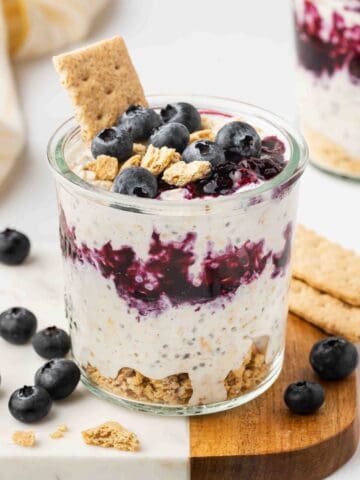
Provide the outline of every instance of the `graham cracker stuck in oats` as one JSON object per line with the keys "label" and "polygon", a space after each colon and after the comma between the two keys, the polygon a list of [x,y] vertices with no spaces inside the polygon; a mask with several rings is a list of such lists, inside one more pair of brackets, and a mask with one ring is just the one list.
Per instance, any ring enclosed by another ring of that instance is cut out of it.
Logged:
{"label": "graham cracker stuck in oats", "polygon": [[94,171],[96,175],[96,180],[110,181],[114,180],[118,173],[119,169],[119,163],[117,158],[106,155],[99,155],[95,160],[87,163],[84,167],[85,171],[86,170]]}
{"label": "graham cracker stuck in oats", "polygon": [[360,341],[360,308],[348,304],[328,294],[319,291],[300,280],[292,279],[289,300],[289,309],[295,314],[322,329],[328,333],[345,337],[353,341]]}
{"label": "graham cracker stuck in oats", "polygon": [[135,451],[139,450],[140,446],[139,440],[135,434],[127,430],[117,422],[113,421],[109,421],[96,427],[88,429],[82,432],[82,437],[86,444],[90,445],[99,446],[105,448],[113,448],[124,451]]}
{"label": "graham cracker stuck in oats", "polygon": [[101,130],[115,124],[119,116],[132,104],[147,106],[143,89],[127,50],[124,40],[119,35],[111,38],[74,51],[56,56],[52,59],[56,69],[60,76],[62,85],[68,92],[74,108],[76,117],[80,125],[84,140],[90,140]]}
{"label": "graham cracker stuck in oats", "polygon": [[194,161],[190,163],[185,163],[184,161],[180,161],[169,166],[164,172],[163,176],[163,180],[167,183],[178,187],[182,187],[189,183],[203,178],[210,173],[211,169],[211,164],[207,161]]}
{"label": "graham cracker stuck in oats", "polygon": [[316,288],[355,306],[360,306],[360,256],[353,252],[344,248],[339,245],[328,240],[303,226],[299,225],[296,233],[293,261],[293,276]]}

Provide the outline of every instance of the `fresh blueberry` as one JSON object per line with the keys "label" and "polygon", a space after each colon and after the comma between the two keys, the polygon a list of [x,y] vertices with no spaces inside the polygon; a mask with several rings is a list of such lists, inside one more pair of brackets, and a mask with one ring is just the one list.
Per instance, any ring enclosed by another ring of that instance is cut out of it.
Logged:
{"label": "fresh blueberry", "polygon": [[261,140],[255,129],[249,124],[239,121],[234,121],[224,125],[217,134],[215,141],[219,145],[225,150],[235,153],[243,157],[251,157],[249,156],[257,157],[260,155],[261,147]]}
{"label": "fresh blueberry", "polygon": [[112,127],[101,131],[93,138],[91,145],[91,151],[94,158],[100,155],[106,155],[114,157],[121,161],[125,160],[132,155],[132,139],[127,131],[123,129],[119,129]]}
{"label": "fresh blueberry", "polygon": [[32,343],[35,350],[41,357],[48,359],[64,357],[68,353],[70,349],[71,344],[69,335],[63,330],[56,327],[57,326],[53,326],[44,329],[36,333],[32,339]]}
{"label": "fresh blueberry", "polygon": [[80,371],[77,365],[73,361],[66,359],[61,358],[57,359],[53,359],[46,363],[38,369],[35,375],[35,384],[39,387],[41,387],[47,391],[53,400],[58,400],[66,398],[74,391],[80,380]]}
{"label": "fresh blueberry", "polygon": [[30,423],[38,421],[45,417],[50,411],[52,404],[52,400],[48,392],[44,388],[37,386],[25,386],[17,390],[12,394],[9,400],[8,407],[11,414],[18,420],[26,423]]}
{"label": "fresh blueberry", "polygon": [[121,116],[118,121],[118,128],[127,130],[131,136],[132,140],[135,142],[145,141],[149,138],[153,130],[163,124],[163,122],[159,114],[155,110],[137,105],[131,105]]}
{"label": "fresh blueberry", "polygon": [[302,381],[296,383],[290,384],[287,388],[284,394],[284,400],[288,408],[293,412],[297,414],[309,414],[314,413],[321,407],[324,402],[325,397],[325,393],[323,388],[320,384],[308,381]]}
{"label": "fresh blueberry", "polygon": [[317,374],[324,380],[339,380],[345,378],[353,372],[358,363],[358,353],[356,347],[350,342],[340,337],[329,337],[314,344],[310,353],[310,363]]}
{"label": "fresh blueberry", "polygon": [[168,123],[161,126],[153,132],[150,138],[149,142],[156,147],[159,148],[166,146],[170,148],[174,148],[181,153],[185,149],[188,144],[190,135],[188,130],[183,124],[179,123]]}
{"label": "fresh blueberry", "polygon": [[27,343],[34,334],[37,327],[37,320],[34,314],[25,308],[19,307],[14,307],[5,311],[0,314],[0,335],[7,341],[12,344],[21,345]]}
{"label": "fresh blueberry", "polygon": [[205,161],[209,161],[213,167],[217,166],[225,162],[225,155],[223,149],[218,145],[214,142],[207,140],[199,140],[190,144],[184,151],[182,156],[182,160],[187,163],[189,163],[198,160]]}
{"label": "fresh blueberry", "polygon": [[188,103],[182,102],[177,103],[169,104],[164,108],[160,112],[162,118],[165,123],[174,122],[180,123],[187,127],[188,131],[191,133],[201,129],[201,118],[199,113],[197,109],[192,105]]}
{"label": "fresh blueberry", "polygon": [[22,233],[12,229],[6,229],[0,233],[0,263],[3,263],[7,265],[18,265],[22,263],[27,257],[29,253],[30,249],[30,242],[27,236]]}
{"label": "fresh blueberry", "polygon": [[135,196],[149,198],[154,198],[157,194],[158,190],[157,179],[151,172],[144,168],[140,167],[129,167],[124,170],[115,178],[113,186],[113,191],[119,193]]}

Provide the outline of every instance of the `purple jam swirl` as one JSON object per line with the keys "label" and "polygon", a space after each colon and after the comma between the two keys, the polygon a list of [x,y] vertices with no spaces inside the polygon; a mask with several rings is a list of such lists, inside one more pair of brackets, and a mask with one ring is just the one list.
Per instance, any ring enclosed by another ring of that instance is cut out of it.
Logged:
{"label": "purple jam swirl", "polygon": [[324,29],[325,29],[324,22],[316,5],[311,0],[304,0],[304,15],[301,19],[295,14],[296,40],[296,45],[299,62],[308,70],[319,76],[324,72],[331,76],[335,72],[344,68],[347,68],[352,82],[356,83],[360,81],[360,24],[347,27],[344,17],[337,11],[332,12],[330,29],[325,38]]}
{"label": "purple jam swirl", "polygon": [[159,233],[154,230],[151,238],[147,259],[138,258],[131,246],[124,246],[114,250],[110,240],[99,249],[90,248],[83,243],[78,245],[74,228],[69,228],[63,211],[60,220],[60,232],[61,246],[64,257],[81,264],[88,263],[100,272],[103,277],[112,281],[119,296],[126,301],[129,307],[137,309],[140,315],[159,313],[170,307],[175,307],[181,304],[199,305],[219,298],[230,299],[240,286],[248,284],[259,278],[270,259],[273,264],[272,278],[284,274],[289,261],[292,228],[289,222],[284,233],[285,245],[281,251],[274,253],[270,250],[266,252],[264,239],[258,242],[247,241],[240,246],[236,246],[229,242],[225,250],[217,253],[209,241],[207,253],[202,261],[199,275],[194,278],[189,269],[196,261],[194,250],[196,234],[192,232],[187,233],[182,240],[170,242],[161,241]]}

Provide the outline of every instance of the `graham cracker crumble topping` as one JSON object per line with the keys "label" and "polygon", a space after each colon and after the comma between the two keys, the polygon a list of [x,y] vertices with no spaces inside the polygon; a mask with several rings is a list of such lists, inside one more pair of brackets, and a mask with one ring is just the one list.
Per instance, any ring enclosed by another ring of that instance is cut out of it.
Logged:
{"label": "graham cracker crumble topping", "polygon": [[210,129],[207,129],[196,131],[190,134],[189,144],[190,143],[192,143],[198,140],[207,140],[214,141],[215,139],[215,135],[212,129],[208,128]]}
{"label": "graham cracker crumble topping", "polygon": [[144,145],[140,143],[133,143],[133,151],[134,155],[138,154],[142,156],[145,154],[147,147]]}
{"label": "graham cracker crumble topping", "polygon": [[132,167],[139,167],[141,163],[142,157],[142,155],[140,154],[136,154],[132,156],[123,163],[120,168],[120,172],[127,168]]}
{"label": "graham cracker crumble topping", "polygon": [[68,429],[67,425],[63,424],[57,428],[57,430],[50,434],[50,438],[55,439],[59,439],[64,437],[64,433],[68,431]]}
{"label": "graham cracker crumble topping", "polygon": [[35,435],[33,431],[15,431],[12,436],[12,439],[14,443],[20,446],[25,447],[32,447],[36,444],[36,439]]}
{"label": "graham cracker crumble topping", "polygon": [[140,442],[135,434],[126,430],[120,423],[113,421],[109,421],[96,427],[88,429],[82,432],[82,437],[86,444],[90,445],[99,446],[105,448],[113,448],[124,451],[137,451],[140,447]]}
{"label": "graham cracker crumble topping", "polygon": [[110,181],[114,180],[118,173],[119,169],[119,163],[117,158],[105,155],[99,155],[95,161],[88,162],[84,167],[85,170],[89,170],[95,172],[97,180]]}
{"label": "graham cracker crumble topping", "polygon": [[165,170],[163,176],[163,180],[167,183],[178,187],[182,187],[191,182],[204,178],[211,170],[211,166],[210,162],[204,161],[194,161],[190,163],[185,163],[184,161],[180,161],[170,166],[170,167]]}
{"label": "graham cracker crumble topping", "polygon": [[146,152],[141,161],[141,167],[148,169],[152,174],[156,176],[163,172],[168,166],[180,160],[180,155],[175,149],[166,147],[157,148],[150,144],[147,149]]}

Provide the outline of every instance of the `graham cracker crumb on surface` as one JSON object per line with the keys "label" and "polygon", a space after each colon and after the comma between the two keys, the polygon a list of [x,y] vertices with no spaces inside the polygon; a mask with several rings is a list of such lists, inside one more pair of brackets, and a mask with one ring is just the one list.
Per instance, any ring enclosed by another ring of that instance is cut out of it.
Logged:
{"label": "graham cracker crumb on surface", "polygon": [[225,379],[224,384],[227,394],[228,399],[234,398],[251,389],[252,389],[261,382],[268,372],[268,366],[265,362],[265,355],[257,349],[255,344],[253,344],[243,361],[243,362],[239,369],[230,371]]}
{"label": "graham cracker crumb on surface", "polygon": [[161,173],[170,165],[174,163],[179,161],[180,156],[175,149],[166,147],[157,148],[150,144],[147,149],[146,152],[141,161],[141,166],[149,170],[153,174],[157,176]]}
{"label": "graham cracker crumb on surface", "polygon": [[135,154],[124,162],[121,166],[120,168],[120,172],[127,168],[132,167],[139,167],[141,163],[142,155],[138,154]]}
{"label": "graham cracker crumb on surface", "polygon": [[133,143],[133,152],[135,156],[137,154],[143,156],[145,154],[147,147],[144,145],[140,143]]}
{"label": "graham cracker crumb on surface", "polygon": [[97,180],[106,181],[110,181],[114,180],[119,170],[119,163],[117,158],[105,155],[99,155],[95,161],[88,162],[84,167],[85,170],[89,170],[95,172],[96,178]]}
{"label": "graham cracker crumb on surface", "polygon": [[194,161],[190,163],[185,163],[184,161],[180,161],[170,166],[165,170],[163,176],[163,180],[167,183],[178,187],[182,187],[191,182],[204,178],[211,170],[211,164],[206,161]]}
{"label": "graham cracker crumb on surface", "polygon": [[188,373],[182,373],[166,377],[162,379],[154,379],[146,377],[139,372],[133,369],[125,367],[120,369],[117,376],[113,378],[102,376],[98,369],[90,365],[84,368],[91,381],[105,390],[120,396],[141,401],[161,404],[182,405],[187,404],[192,395],[192,388]]}
{"label": "graham cracker crumb on surface", "polygon": [[213,141],[215,140],[215,136],[214,132],[210,129],[206,129],[202,130],[196,131],[190,134],[190,135],[189,143],[192,143],[198,140],[208,140]]}
{"label": "graham cracker crumb on surface", "polygon": [[53,439],[59,439],[64,437],[64,433],[68,431],[68,429],[67,425],[63,424],[57,428],[57,430],[50,434],[50,437]]}
{"label": "graham cracker crumb on surface", "polygon": [[84,140],[91,140],[97,132],[115,124],[118,118],[132,104],[147,106],[147,102],[145,98],[143,89],[126,47],[124,40],[119,35],[111,38],[71,52],[55,56],[53,61],[63,86],[67,90],[73,105],[76,117],[80,125],[82,134]]}
{"label": "graham cracker crumb on surface", "polygon": [[127,430],[120,424],[114,421],[109,421],[96,427],[88,429],[82,432],[82,437],[86,444],[107,448],[113,448],[124,451],[138,451],[140,448],[140,444],[137,435]]}
{"label": "graham cracker crumb on surface", "polygon": [[12,439],[14,443],[20,446],[25,447],[32,447],[36,444],[36,439],[35,435],[33,431],[15,431],[12,436]]}

